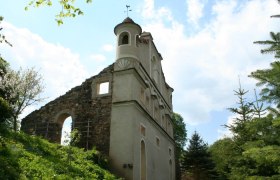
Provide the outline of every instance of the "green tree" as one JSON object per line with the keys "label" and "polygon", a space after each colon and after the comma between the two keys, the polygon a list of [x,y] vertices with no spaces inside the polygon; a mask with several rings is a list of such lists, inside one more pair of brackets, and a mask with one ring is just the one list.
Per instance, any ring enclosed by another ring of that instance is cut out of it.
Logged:
{"label": "green tree", "polygon": [[181,115],[173,112],[172,121],[174,128],[174,132],[173,134],[175,142],[176,150],[175,150],[176,176],[177,179],[180,179],[181,175],[181,171],[182,157],[186,143],[187,139],[187,133],[186,126],[183,119]]}
{"label": "green tree", "polygon": [[[59,0],[55,1],[49,0],[31,0],[27,6],[26,5],[25,10],[27,10],[31,7],[39,7],[46,6],[50,7],[53,6],[53,3],[58,3],[55,5],[61,6],[61,10],[60,12],[56,14],[56,20],[58,24],[59,25],[63,24],[63,19],[66,18],[73,18],[77,16],[78,15],[82,15],[84,14],[82,10],[75,5],[75,0]],[[91,3],[93,1],[91,0],[83,0],[87,3]]]}
{"label": "green tree", "polygon": [[[5,131],[10,124],[10,121],[9,121],[12,116],[12,109],[9,103],[4,97],[6,97],[7,94],[6,89],[2,88],[1,89],[1,84],[0,87],[0,132],[5,132]],[[1,53],[0,54],[0,82],[2,82],[5,76],[9,70],[9,63],[2,58]],[[12,46],[6,39],[4,33],[3,35],[1,31],[4,29],[1,26],[0,29],[0,43],[4,43],[9,45]],[[0,16],[0,25],[3,20],[3,18],[4,17]]]}
{"label": "green tree", "polygon": [[10,128],[10,121],[9,121],[12,116],[12,110],[10,106],[6,100],[1,97],[0,98],[0,133],[4,133],[6,129],[8,129],[9,126]]}
{"label": "green tree", "polygon": [[0,82],[0,91],[5,93],[4,99],[6,99],[10,105],[12,109],[13,129],[14,131],[18,130],[19,116],[25,109],[27,107],[42,100],[43,99],[39,97],[39,94],[43,91],[42,78],[34,68],[23,70],[21,69],[17,71],[11,70],[8,71]]}
{"label": "green tree", "polygon": [[278,32],[279,33],[270,32],[270,34],[271,40],[260,41],[256,41],[253,43],[257,44],[266,45],[270,46],[266,48],[261,50],[261,53],[264,54],[271,53],[275,55],[275,58],[280,58],[280,33]]}
{"label": "green tree", "polygon": [[235,142],[230,138],[225,138],[217,141],[210,146],[209,149],[210,152],[213,160],[216,166],[215,165],[215,169],[218,174],[217,179],[225,180],[230,178],[231,167],[233,166],[233,162],[234,164],[236,158],[239,154],[237,150],[238,148]]}
{"label": "green tree", "polygon": [[[261,92],[262,99],[265,100],[270,103],[275,103],[278,109],[280,107],[280,63],[277,59],[276,61],[270,64],[271,68],[267,69],[258,70],[254,72],[252,72],[250,76],[258,81],[257,86],[259,86],[264,87]],[[261,50],[261,53],[270,53],[274,54],[275,58],[278,59],[280,58],[280,32],[274,33],[275,32],[270,32],[270,34],[271,40],[261,41],[257,41],[253,43],[270,46],[266,48]]]}
{"label": "green tree", "polygon": [[[234,134],[234,138],[230,139],[225,139],[215,142],[210,149],[211,153],[216,164],[216,171],[218,172],[221,179],[265,179],[269,178],[276,179],[280,178],[280,173],[279,169],[280,165],[280,155],[279,157],[280,143],[280,117],[271,113],[264,116],[263,111],[263,105],[260,105],[257,96],[256,101],[252,104],[253,110],[247,111],[249,115],[247,119],[242,113],[236,113],[241,111],[231,111],[238,114],[240,118],[236,118],[233,125],[229,126],[229,130]],[[251,109],[249,108],[241,108],[248,102],[240,103],[241,99],[245,100],[244,93],[235,93],[239,98],[239,107],[235,109]],[[241,90],[236,92],[242,92]]]}
{"label": "green tree", "polygon": [[261,95],[263,100],[265,100],[270,103],[276,104],[277,108],[280,108],[280,63],[279,61],[275,61],[270,64],[272,68],[259,70],[252,72],[250,76],[258,81],[257,86],[263,87],[260,94]]}
{"label": "green tree", "polygon": [[231,131],[236,138],[246,138],[246,133],[247,133],[244,127],[244,125],[246,122],[251,120],[254,114],[254,108],[253,103],[249,102],[247,102],[245,96],[248,92],[241,87],[241,84],[239,80],[239,86],[238,90],[234,90],[235,94],[233,95],[236,95],[238,99],[237,106],[238,104],[238,107],[234,107],[228,108],[228,110],[236,115],[232,124],[228,125],[223,125],[226,127]]}
{"label": "green tree", "polygon": [[[230,108],[230,111],[238,115],[239,118],[236,118],[233,125],[227,127],[234,134],[234,138],[220,140],[214,143],[210,149],[214,160],[216,164],[216,169],[220,176],[226,179],[280,179],[280,126],[280,88],[280,63],[278,60],[270,64],[272,68],[259,70],[252,72],[250,76],[258,81],[257,86],[262,86],[260,101],[255,92],[256,102],[252,103],[244,101],[241,103],[245,98],[244,97],[247,92],[241,89],[240,87],[236,94],[239,98],[239,108]],[[271,40],[253,42],[258,44],[269,45],[266,49],[261,50],[261,53],[272,53],[276,59],[280,58],[280,33],[276,33],[270,32]],[[271,107],[267,108],[270,113],[264,114],[263,104],[258,104],[262,99],[270,103]]]}
{"label": "green tree", "polygon": [[172,121],[174,128],[174,132],[173,134],[176,145],[179,149],[181,151],[183,151],[185,144],[186,146],[187,137],[187,133],[186,126],[183,119],[181,115],[173,112]]}
{"label": "green tree", "polygon": [[195,180],[201,180],[214,179],[216,176],[215,169],[214,171],[215,166],[213,161],[212,161],[210,153],[208,150],[208,146],[199,135],[196,130],[189,141],[189,144],[185,153],[183,161],[183,167],[186,173],[190,176]]}
{"label": "green tree", "polygon": [[255,118],[250,121],[245,123],[245,128],[248,132],[247,141],[242,144],[236,142],[234,143],[238,144],[241,150],[238,157],[234,161],[231,171],[230,177],[233,179],[240,179],[253,178],[265,179],[269,178],[280,179],[280,173],[279,169],[280,165],[280,158],[279,154],[280,150],[280,142],[279,138],[280,134],[280,119],[278,118],[274,119],[272,115],[267,116],[262,118]]}

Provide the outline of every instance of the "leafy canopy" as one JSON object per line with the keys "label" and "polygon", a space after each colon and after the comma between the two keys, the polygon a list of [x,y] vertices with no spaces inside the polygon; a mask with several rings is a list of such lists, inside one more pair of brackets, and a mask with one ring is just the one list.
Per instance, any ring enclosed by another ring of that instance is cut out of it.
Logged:
{"label": "leafy canopy", "polygon": [[[84,14],[82,10],[75,5],[75,0],[58,0],[54,2],[56,2],[58,6],[61,6],[61,11],[56,14],[56,20],[58,24],[59,25],[63,24],[63,19],[68,18],[73,18],[77,16],[78,15],[82,15]],[[53,0],[31,0],[25,8],[25,10],[27,10],[31,7],[39,7],[46,6],[50,7],[53,6]],[[86,3],[90,3],[93,1],[91,0],[85,0]]]}

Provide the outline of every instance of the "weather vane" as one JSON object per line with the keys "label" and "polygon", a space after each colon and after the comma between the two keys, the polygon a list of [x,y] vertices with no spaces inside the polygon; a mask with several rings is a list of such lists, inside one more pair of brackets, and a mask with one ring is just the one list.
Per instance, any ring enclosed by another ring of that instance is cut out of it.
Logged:
{"label": "weather vane", "polygon": [[128,16],[128,12],[133,10],[130,9],[130,5],[126,5],[127,10],[123,12],[126,12],[127,14],[127,18]]}

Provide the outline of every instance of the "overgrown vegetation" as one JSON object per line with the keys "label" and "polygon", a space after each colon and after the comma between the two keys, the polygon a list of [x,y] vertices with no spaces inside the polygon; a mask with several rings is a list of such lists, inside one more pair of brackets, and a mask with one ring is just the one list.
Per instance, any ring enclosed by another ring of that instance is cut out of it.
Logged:
{"label": "overgrown vegetation", "polygon": [[[118,179],[107,170],[108,166],[107,161],[98,151],[94,150],[85,151],[79,148],[59,145],[51,143],[39,137],[34,136],[30,136],[21,132],[15,132],[9,131],[4,134],[0,133],[0,175],[1,179],[17,180],[18,179],[62,179],[88,179],[97,180],[102,179],[113,180]],[[72,151],[68,151],[70,147]]]}

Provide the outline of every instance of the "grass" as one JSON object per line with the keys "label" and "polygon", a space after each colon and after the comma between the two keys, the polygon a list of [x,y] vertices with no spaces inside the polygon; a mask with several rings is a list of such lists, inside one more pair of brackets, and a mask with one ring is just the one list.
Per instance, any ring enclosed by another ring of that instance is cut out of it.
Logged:
{"label": "grass", "polygon": [[73,179],[77,180],[82,179],[99,180],[103,179],[108,180],[114,180],[118,178],[109,172],[107,161],[104,157],[102,157],[98,151],[94,150],[85,151],[82,149],[70,146],[62,146],[58,144],[51,143],[46,140],[36,136],[32,136],[19,132],[6,132],[4,133],[0,133],[0,175],[1,179],[13,180],[41,179],[51,180],[52,179],[56,180]]}

